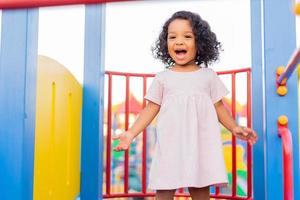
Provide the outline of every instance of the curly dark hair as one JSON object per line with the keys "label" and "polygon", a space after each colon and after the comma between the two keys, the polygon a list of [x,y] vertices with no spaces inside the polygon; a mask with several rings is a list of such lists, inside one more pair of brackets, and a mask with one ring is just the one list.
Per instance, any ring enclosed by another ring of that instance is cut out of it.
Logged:
{"label": "curly dark hair", "polygon": [[171,57],[168,52],[167,42],[168,30],[169,24],[176,19],[181,19],[188,20],[190,23],[195,36],[195,39],[197,51],[196,55],[195,62],[198,65],[204,64],[206,67],[213,62],[218,60],[219,56],[219,52],[221,49],[221,44],[217,39],[215,33],[212,32],[208,23],[201,18],[198,14],[187,11],[178,11],[171,16],[165,23],[163,26],[162,31],[159,36],[159,37],[152,48],[152,52],[155,58],[160,59],[164,64],[168,65],[167,68],[175,64],[174,60]]}

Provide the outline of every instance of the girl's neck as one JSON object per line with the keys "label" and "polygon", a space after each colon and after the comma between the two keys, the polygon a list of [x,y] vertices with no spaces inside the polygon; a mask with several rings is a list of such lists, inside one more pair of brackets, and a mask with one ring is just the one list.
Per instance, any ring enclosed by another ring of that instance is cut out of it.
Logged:
{"label": "girl's neck", "polygon": [[195,64],[183,65],[178,65],[176,64],[171,68],[175,71],[180,71],[185,72],[194,71],[200,68],[199,67],[199,66],[194,63]]}

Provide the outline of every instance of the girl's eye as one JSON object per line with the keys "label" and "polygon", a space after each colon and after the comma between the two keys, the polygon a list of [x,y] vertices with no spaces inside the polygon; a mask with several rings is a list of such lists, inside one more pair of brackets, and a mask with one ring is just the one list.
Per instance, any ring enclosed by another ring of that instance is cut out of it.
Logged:
{"label": "girl's eye", "polygon": [[168,39],[175,39],[175,36],[169,36]]}
{"label": "girl's eye", "polygon": [[192,36],[190,35],[186,35],[185,38],[192,38]]}

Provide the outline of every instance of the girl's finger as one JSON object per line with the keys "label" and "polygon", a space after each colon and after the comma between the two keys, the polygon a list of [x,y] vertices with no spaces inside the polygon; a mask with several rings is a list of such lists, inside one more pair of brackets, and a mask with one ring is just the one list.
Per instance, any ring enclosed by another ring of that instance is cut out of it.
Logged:
{"label": "girl's finger", "polygon": [[243,130],[242,133],[243,136],[247,137],[248,136],[248,132],[247,132]]}
{"label": "girl's finger", "polygon": [[256,137],[252,137],[251,140],[252,144],[255,144],[257,140]]}
{"label": "girl's finger", "polygon": [[244,130],[247,131],[247,132],[249,136],[249,137],[256,138],[257,138],[257,134],[256,133],[253,129],[245,127]]}
{"label": "girl's finger", "polygon": [[252,132],[249,138],[253,141],[251,142],[254,142],[255,143],[257,139],[257,137],[255,133],[253,132]]}
{"label": "girl's finger", "polygon": [[252,132],[251,135],[252,138],[257,138],[257,136],[255,132]]}
{"label": "girl's finger", "polygon": [[253,138],[254,136],[256,139],[257,135],[256,132],[254,130],[250,129],[250,132]]}
{"label": "girl's finger", "polygon": [[241,132],[237,134],[238,138],[239,138],[246,141],[250,143],[251,145],[255,143],[255,137],[254,139],[252,133],[249,133],[245,131],[243,132]]}
{"label": "girl's finger", "polygon": [[252,132],[253,130],[252,129],[247,127],[243,127],[244,130],[248,132]]}
{"label": "girl's finger", "polygon": [[128,147],[123,145],[119,145],[112,150],[120,152],[118,151],[124,151],[128,149]]}
{"label": "girl's finger", "polygon": [[116,140],[120,138],[120,136],[118,135],[114,136],[112,136],[112,140]]}
{"label": "girl's finger", "polygon": [[243,140],[248,140],[248,138],[242,134],[240,133],[241,134],[237,134],[238,138],[242,139]]}
{"label": "girl's finger", "polygon": [[249,133],[246,131],[242,129],[242,130],[239,134],[240,136],[247,139],[249,137]]}

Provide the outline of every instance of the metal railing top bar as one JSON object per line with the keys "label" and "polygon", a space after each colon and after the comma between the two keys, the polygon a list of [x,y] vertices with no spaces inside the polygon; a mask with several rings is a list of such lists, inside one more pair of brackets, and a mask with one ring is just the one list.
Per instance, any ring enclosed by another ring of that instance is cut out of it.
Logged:
{"label": "metal railing top bar", "polygon": [[217,74],[221,75],[228,74],[226,75],[230,74],[234,74],[238,73],[247,72],[251,71],[251,68],[243,68],[239,69],[227,70],[221,71],[217,71]]}
{"label": "metal railing top bar", "polygon": [[[125,76],[142,77],[153,77],[156,75],[152,73],[133,73],[123,72],[109,71],[105,71],[105,74],[108,74],[121,76]],[[239,69],[227,70],[221,71],[217,71],[217,74],[222,75],[229,74],[233,74],[245,72],[250,72],[251,70],[251,68],[243,68]]]}
{"label": "metal railing top bar", "polygon": [[109,71],[104,72],[107,74],[122,76],[126,76],[137,77],[154,77],[155,75],[156,74],[144,73],[131,73],[123,72]]}

